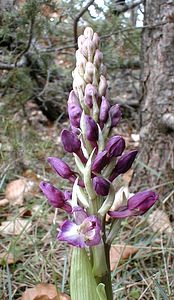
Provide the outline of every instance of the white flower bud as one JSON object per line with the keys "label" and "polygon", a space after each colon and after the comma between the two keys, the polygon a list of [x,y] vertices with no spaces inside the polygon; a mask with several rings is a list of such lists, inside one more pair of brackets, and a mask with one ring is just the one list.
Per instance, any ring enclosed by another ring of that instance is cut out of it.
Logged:
{"label": "white flower bud", "polygon": [[86,39],[83,44],[80,50],[81,52],[89,62],[92,62],[93,60],[94,54],[96,49],[94,44],[90,39]]}
{"label": "white flower bud", "polygon": [[78,38],[78,48],[81,49],[84,43],[85,39],[84,35],[80,35]]}
{"label": "white flower bud", "polygon": [[93,77],[95,68],[93,64],[91,62],[87,62],[86,64],[84,78],[87,83],[92,83],[93,81]]}
{"label": "white flower bud", "polygon": [[93,39],[93,35],[94,33],[92,28],[90,27],[86,27],[84,31],[84,37],[87,38],[91,39],[92,40]]}
{"label": "white flower bud", "polygon": [[97,33],[95,32],[93,35],[93,41],[96,48],[100,47],[99,46],[100,39]]}
{"label": "white flower bud", "polygon": [[94,56],[94,65],[98,68],[99,68],[103,59],[103,55],[101,51],[98,49],[97,49]]}
{"label": "white flower bud", "polygon": [[80,75],[83,76],[85,71],[85,68],[87,61],[80,51],[81,50],[77,50],[76,53],[76,66]]}
{"label": "white flower bud", "polygon": [[102,75],[100,76],[99,89],[98,87],[99,95],[100,97],[105,96],[107,87],[107,83],[106,78]]}
{"label": "white flower bud", "polygon": [[84,80],[80,74],[79,73],[77,67],[76,67],[74,71],[72,73],[73,79],[74,77],[73,84],[73,89],[75,92],[75,93],[78,97],[79,98],[80,98],[79,95],[80,97],[79,93],[79,89],[83,94],[85,89],[85,85],[86,85]]}

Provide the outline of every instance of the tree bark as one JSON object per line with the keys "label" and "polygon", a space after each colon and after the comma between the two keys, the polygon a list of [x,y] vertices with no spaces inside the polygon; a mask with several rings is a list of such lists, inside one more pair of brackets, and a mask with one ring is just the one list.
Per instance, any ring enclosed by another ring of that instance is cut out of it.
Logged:
{"label": "tree bark", "polygon": [[[145,0],[145,17],[144,24],[145,26],[142,37],[142,57],[143,65],[141,77],[142,85],[142,97],[140,105],[140,152],[132,182],[132,189],[152,187],[160,183],[166,183],[169,181],[174,181],[174,123],[174,91],[174,7],[173,0]],[[162,186],[160,191],[163,195],[167,190]]]}

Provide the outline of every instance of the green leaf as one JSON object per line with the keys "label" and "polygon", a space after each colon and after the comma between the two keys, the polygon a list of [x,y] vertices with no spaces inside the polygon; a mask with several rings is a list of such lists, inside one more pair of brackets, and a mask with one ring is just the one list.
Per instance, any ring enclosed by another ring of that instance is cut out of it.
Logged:
{"label": "green leaf", "polygon": [[75,248],[73,250],[71,263],[70,280],[70,288],[71,300],[106,300],[106,298],[103,298],[104,292],[103,293],[103,288],[104,287],[100,286],[97,287],[97,284],[92,273],[92,268],[87,254],[85,249]]}

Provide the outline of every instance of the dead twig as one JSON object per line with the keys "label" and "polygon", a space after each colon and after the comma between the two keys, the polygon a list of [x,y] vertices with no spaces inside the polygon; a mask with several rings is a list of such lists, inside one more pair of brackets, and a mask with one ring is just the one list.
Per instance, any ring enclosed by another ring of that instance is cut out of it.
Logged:
{"label": "dead twig", "polygon": [[91,4],[92,5],[94,1],[95,0],[92,0],[88,2],[86,6],[82,8],[80,12],[75,16],[73,28],[74,30],[74,42],[76,46],[75,47],[77,51],[77,46],[78,32],[77,34],[78,23],[83,14],[87,11]]}

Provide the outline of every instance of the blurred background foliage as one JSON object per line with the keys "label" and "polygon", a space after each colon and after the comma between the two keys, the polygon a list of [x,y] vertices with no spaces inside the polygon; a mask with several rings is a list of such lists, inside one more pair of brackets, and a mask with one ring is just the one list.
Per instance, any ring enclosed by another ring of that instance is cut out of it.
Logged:
{"label": "blurred background foliage", "polygon": [[[129,11],[130,1],[93,1],[27,0],[4,0],[0,2],[0,109],[0,152],[2,164],[0,168],[2,182],[1,186],[17,175],[29,168],[40,169],[40,159],[45,162],[45,157],[49,151],[53,154],[55,149],[57,156],[57,147],[60,143],[58,136],[63,122],[67,121],[67,114],[66,105],[69,93],[72,88],[72,71],[75,65],[75,52],[77,45],[77,38],[83,31],[86,26],[91,26],[100,36],[102,50],[104,54],[104,61],[108,70],[108,81],[110,92],[110,100],[121,104],[130,118],[131,114],[135,120],[135,113],[140,93],[139,81],[140,69],[140,64],[139,60],[143,14],[143,4],[139,5]],[[126,12],[120,13],[116,8],[126,8]],[[50,129],[54,122],[57,130]]]}
{"label": "blurred background foliage", "polygon": [[110,76],[116,77],[117,70],[133,67],[139,68],[139,59],[141,30],[138,26],[139,23],[138,18],[142,18],[142,12],[136,6],[136,18],[132,19],[132,13],[117,14],[115,10],[118,1],[89,1],[91,4],[78,20],[78,15],[88,3],[87,1],[66,1],[44,0],[19,0],[12,3],[9,0],[1,12],[0,47],[0,68],[1,82],[0,86],[1,98],[1,113],[15,111],[22,108],[24,112],[26,102],[32,99],[39,105],[43,112],[51,121],[55,120],[64,115],[66,111],[66,100],[72,84],[71,73],[74,67],[75,61],[75,49],[76,45],[75,26],[79,35],[83,31],[85,26],[92,26],[95,31],[98,32],[101,38],[101,47],[104,54],[105,63],[108,69]]}

